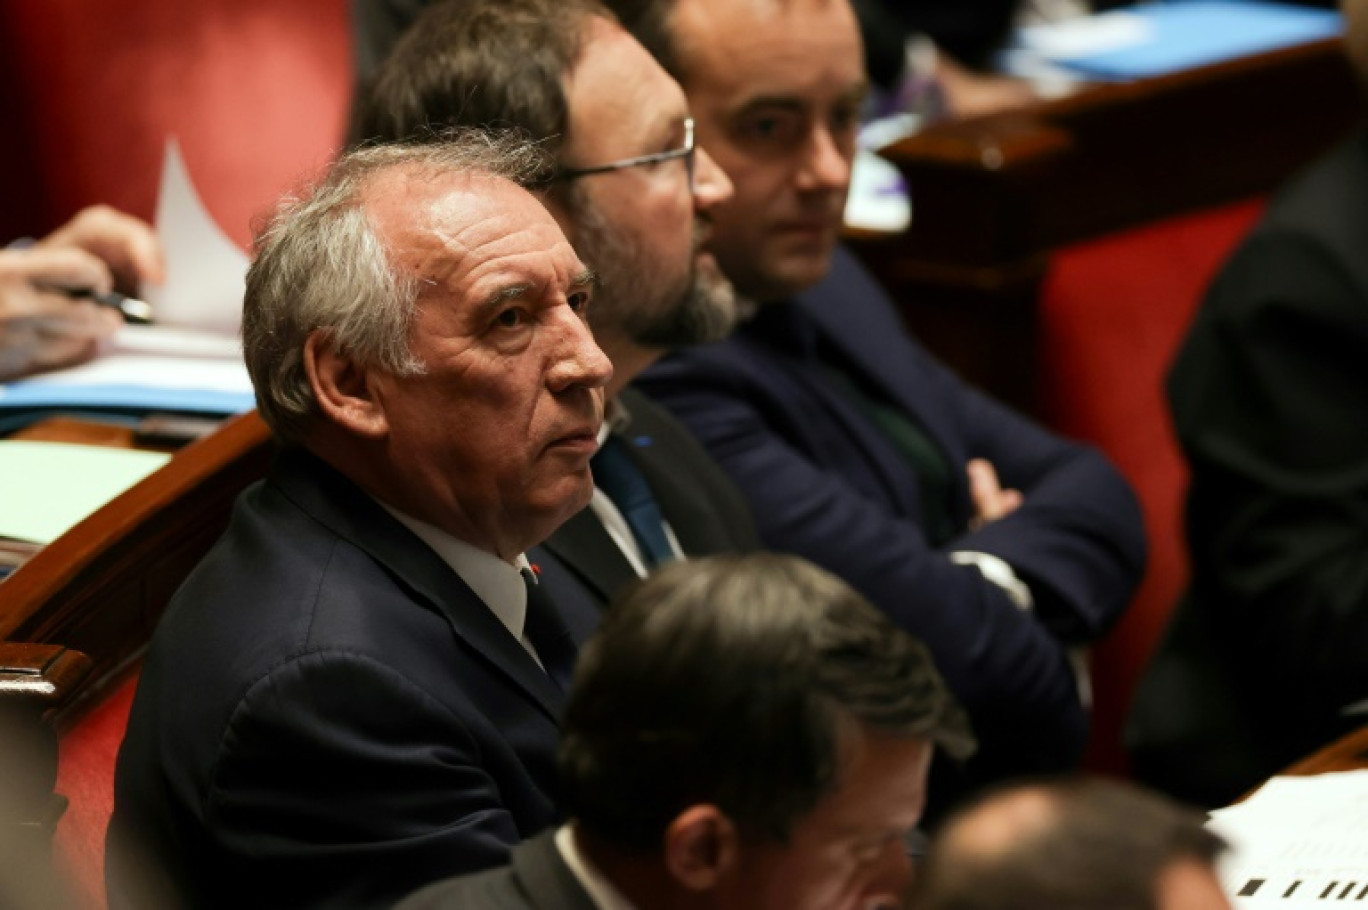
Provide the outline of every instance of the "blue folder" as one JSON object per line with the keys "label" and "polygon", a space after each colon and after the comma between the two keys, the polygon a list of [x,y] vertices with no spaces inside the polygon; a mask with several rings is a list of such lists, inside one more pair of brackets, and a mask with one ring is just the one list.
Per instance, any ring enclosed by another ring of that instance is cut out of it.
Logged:
{"label": "blue folder", "polygon": [[1096,80],[1128,80],[1157,76],[1341,35],[1343,31],[1342,17],[1337,11],[1247,0],[1180,0],[1133,7],[1125,12],[1145,18],[1152,30],[1151,41],[1087,56],[1054,61],[1058,65]]}

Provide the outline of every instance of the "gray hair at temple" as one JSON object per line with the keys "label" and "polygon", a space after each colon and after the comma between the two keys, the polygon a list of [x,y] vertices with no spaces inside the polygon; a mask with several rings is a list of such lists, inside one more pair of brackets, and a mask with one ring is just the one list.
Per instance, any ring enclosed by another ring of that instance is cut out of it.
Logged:
{"label": "gray hair at temple", "polygon": [[925,645],[897,627],[841,580],[795,556],[757,554],[743,557],[712,557],[670,564],[634,586],[609,608],[600,627],[580,654],[563,722],[559,764],[564,808],[584,830],[623,849],[647,853],[658,848],[669,822],[692,804],[715,804],[749,837],[783,842],[797,821],[840,785],[849,737],[860,728],[940,745],[957,758],[975,748],[967,719],[939,674]]}
{"label": "gray hair at temple", "polygon": [[436,177],[453,173],[500,178],[528,187],[544,181],[553,164],[544,151],[517,133],[462,129],[446,131],[441,142],[422,145],[378,145],[348,152],[338,159],[319,182],[302,194],[284,198],[256,237],[254,258],[247,275],[243,317],[244,356],[262,418],[282,443],[300,443],[320,412],[303,363],[304,342],[318,329],[329,333],[333,346],[362,363],[378,366],[397,375],[415,375],[425,368],[411,353],[409,335],[419,289],[417,278],[394,267],[369,221],[364,204],[365,191],[380,173],[400,168],[416,176]]}

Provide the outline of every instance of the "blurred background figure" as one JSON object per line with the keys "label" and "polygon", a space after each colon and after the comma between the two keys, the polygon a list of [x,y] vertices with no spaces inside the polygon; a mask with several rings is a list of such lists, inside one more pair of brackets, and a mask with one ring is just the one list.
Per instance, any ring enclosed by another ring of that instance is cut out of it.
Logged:
{"label": "blurred background figure", "polygon": [[1100,779],[1079,779],[1017,786],[988,794],[954,814],[940,830],[918,875],[911,907],[921,910],[1231,910],[1215,875],[1214,862],[1226,846],[1220,837],[1204,828],[1201,815],[1167,799],[1127,784]]}
{"label": "blurred background figure", "polygon": [[[1193,580],[1138,688],[1126,731],[1138,776],[1176,796],[1206,806],[1223,805],[1305,754],[1363,724],[1368,717],[1368,424],[1368,178],[1368,132],[1360,130],[1278,193],[1261,221],[1223,268],[1202,303],[1168,377],[1168,405],[1191,475],[1185,518]],[[1347,47],[1361,81],[1368,77],[1368,1],[1345,0]]]}
{"label": "blurred background figure", "polygon": [[149,224],[104,205],[83,209],[70,221],[42,239],[19,241],[0,251],[0,380],[78,362],[93,355],[99,340],[113,333],[122,322],[117,310],[97,304],[88,295],[116,290],[134,295],[142,281],[161,282],[164,270],[160,246]]}

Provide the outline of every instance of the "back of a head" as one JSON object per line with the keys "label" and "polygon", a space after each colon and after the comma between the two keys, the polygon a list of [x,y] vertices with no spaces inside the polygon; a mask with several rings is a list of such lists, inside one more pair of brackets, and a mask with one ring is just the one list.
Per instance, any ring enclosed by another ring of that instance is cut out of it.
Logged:
{"label": "back of a head", "polygon": [[612,17],[593,0],[444,0],[429,7],[415,20],[361,92],[352,119],[352,141],[409,141],[429,139],[444,126],[465,126],[520,130],[534,140],[543,142],[554,155],[566,131],[568,115],[563,82],[579,58],[587,20],[592,16]]}
{"label": "back of a head", "polygon": [[955,753],[973,749],[967,723],[922,644],[901,631],[841,581],[795,557],[760,555],[701,559],[668,566],[637,585],[609,609],[599,630],[581,654],[563,725],[560,765],[565,808],[587,832],[623,850],[643,852],[658,848],[667,823],[691,804],[715,804],[752,837],[783,840],[792,824],[833,787],[840,769],[840,738],[855,722],[888,734],[940,743]]}
{"label": "back of a head", "polygon": [[1161,795],[1128,784],[1100,779],[1080,778],[1042,784],[1018,785],[988,793],[956,812],[940,829],[918,876],[912,907],[921,910],[1157,910],[1160,879],[1177,863],[1189,861],[1209,870],[1225,845],[1221,838],[1204,827],[1202,815]]}

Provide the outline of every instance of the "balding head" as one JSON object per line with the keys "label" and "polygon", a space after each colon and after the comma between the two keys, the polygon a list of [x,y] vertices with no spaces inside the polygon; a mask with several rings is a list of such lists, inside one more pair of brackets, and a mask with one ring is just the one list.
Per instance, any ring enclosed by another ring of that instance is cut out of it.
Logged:
{"label": "balding head", "polygon": [[914,906],[918,910],[1108,910],[1230,910],[1211,868],[1224,843],[1205,828],[1199,815],[1160,796],[1119,782],[1082,779],[1020,786],[990,794],[954,815],[939,832],[919,878]]}

